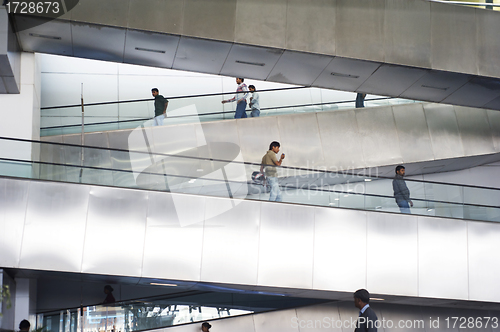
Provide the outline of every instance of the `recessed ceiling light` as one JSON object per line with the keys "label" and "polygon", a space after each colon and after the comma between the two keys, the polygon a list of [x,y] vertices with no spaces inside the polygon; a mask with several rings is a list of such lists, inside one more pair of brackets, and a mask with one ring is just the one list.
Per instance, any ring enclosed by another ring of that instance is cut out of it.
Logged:
{"label": "recessed ceiling light", "polygon": [[431,86],[427,85],[421,85],[421,87],[435,89],[445,91],[449,89],[449,87],[444,88],[440,87]]}
{"label": "recessed ceiling light", "polygon": [[251,62],[236,60],[235,62],[237,63],[250,65],[259,66],[265,66],[265,63],[259,63]]}
{"label": "recessed ceiling light", "polygon": [[369,178],[365,178],[364,180],[365,182],[369,182],[373,180]]}
{"label": "recessed ceiling light", "polygon": [[29,33],[30,36],[35,37],[51,39],[57,40],[61,40],[61,37],[56,36],[40,35],[42,34]]}
{"label": "recessed ceiling light", "polygon": [[380,298],[371,298],[370,296],[370,300],[380,301],[384,301],[386,299]]}
{"label": "recessed ceiling light", "polygon": [[359,78],[359,76],[357,75],[344,74],[342,73],[331,72],[331,75],[334,76],[349,78]]}
{"label": "recessed ceiling light", "polygon": [[161,283],[150,283],[150,285],[156,285],[160,286],[175,287],[179,285],[175,284]]}
{"label": "recessed ceiling light", "polygon": [[167,51],[159,50],[143,48],[136,47],[135,49],[139,51],[144,51],[149,52],[160,53],[165,54],[166,52]]}
{"label": "recessed ceiling light", "polygon": [[189,183],[193,183],[197,180],[196,179],[192,179],[187,182]]}

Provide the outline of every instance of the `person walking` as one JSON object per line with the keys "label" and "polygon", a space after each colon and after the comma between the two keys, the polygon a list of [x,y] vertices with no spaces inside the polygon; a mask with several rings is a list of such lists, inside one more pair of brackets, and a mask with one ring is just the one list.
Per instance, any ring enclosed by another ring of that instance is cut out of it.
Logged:
{"label": "person walking", "polygon": [[166,117],[166,110],[168,106],[168,100],[163,96],[159,94],[159,90],[156,88],[151,89],[152,93],[152,94],[155,99],[154,104],[155,110],[155,114],[153,126],[161,126],[163,125],[163,121]]}
{"label": "person walking", "polygon": [[19,331],[22,332],[29,332],[31,325],[29,321],[25,319],[21,321],[19,325]]}
{"label": "person walking", "polygon": [[106,293],[106,297],[104,301],[103,300],[103,304],[108,304],[115,303],[116,301],[112,293],[114,289],[109,285],[105,285],[104,290],[105,295]]}
{"label": "person walking", "polygon": [[366,95],[365,93],[357,93],[355,107],[358,108],[365,108],[364,103]]}
{"label": "person walking", "polygon": [[354,300],[354,306],[360,310],[355,332],[377,332],[377,323],[378,319],[375,313],[371,308],[369,304],[370,298],[369,292],[365,289],[359,289],[353,294]]}
{"label": "person walking", "polygon": [[202,324],[201,331],[204,332],[209,332],[209,330],[211,327],[211,325],[207,322],[203,322]]}
{"label": "person walking", "polygon": [[413,203],[410,198],[410,191],[407,186],[403,178],[405,175],[405,167],[399,164],[395,169],[396,175],[392,182],[395,200],[400,209],[401,213],[411,214],[410,207],[413,207]]}
{"label": "person walking", "polygon": [[236,119],[241,118],[247,118],[246,110],[247,102],[246,98],[248,97],[248,89],[245,83],[244,82],[244,78],[236,78],[236,82],[238,85],[235,96],[232,98],[227,100],[223,100],[222,102],[223,104],[236,101],[237,105],[235,114],[234,118]]}
{"label": "person walking", "polygon": [[[282,201],[282,197],[277,175],[277,171],[275,166],[281,166],[282,162],[286,155],[282,154],[278,162],[276,155],[280,150],[280,143],[274,140],[270,145],[269,149],[262,159],[260,172],[262,173],[265,169],[266,180],[269,184],[271,188],[269,201],[275,201],[280,202]],[[272,165],[267,167],[266,165]]]}
{"label": "person walking", "polygon": [[250,102],[249,106],[251,107],[251,112],[250,116],[253,117],[259,117],[260,115],[260,97],[258,93],[257,94],[256,89],[254,85],[249,85],[249,89],[252,94],[252,97],[250,97]]}

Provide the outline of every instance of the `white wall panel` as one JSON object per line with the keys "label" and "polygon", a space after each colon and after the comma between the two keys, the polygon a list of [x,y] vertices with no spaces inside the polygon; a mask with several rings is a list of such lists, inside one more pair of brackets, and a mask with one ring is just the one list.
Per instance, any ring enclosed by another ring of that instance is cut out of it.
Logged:
{"label": "white wall panel", "polygon": [[21,253],[20,268],[47,269],[59,271],[77,271],[81,270],[86,221],[89,199],[89,186],[83,186],[69,187],[63,183],[32,182],[30,186],[30,193],[26,216],[26,223],[24,231],[23,246]]}
{"label": "white wall panel", "polygon": [[493,263],[498,261],[498,254],[500,251],[500,224],[496,223],[478,222],[467,222],[468,257],[469,293],[469,300],[497,301],[500,296],[500,288],[491,287],[492,284],[496,284],[498,281],[497,277],[500,272],[500,265]]}
{"label": "white wall panel", "polygon": [[417,217],[397,214],[377,213],[367,213],[367,289],[374,293],[381,293],[414,296],[418,295],[418,279],[417,275],[418,267],[417,224]]}
{"label": "white wall panel", "polygon": [[261,203],[261,223],[259,253],[258,280],[259,285],[305,288],[312,288],[314,225],[314,208],[285,204],[271,203]]}
{"label": "white wall panel", "polygon": [[145,241],[142,277],[167,278],[185,280],[199,280],[200,276],[203,238],[203,219],[205,211],[205,197],[201,196],[190,197],[185,195],[178,195],[175,201],[170,193],[149,192],[147,226]]}
{"label": "white wall panel", "polygon": [[132,190],[102,187],[91,187],[83,256],[82,273],[96,273],[116,275],[140,276],[144,249],[144,237],[146,226],[147,203],[148,197],[147,192]]}
{"label": "white wall panel", "polygon": [[468,258],[467,247],[467,222],[462,220],[456,220],[440,218],[432,218],[418,216],[418,242],[419,254],[418,258],[419,266],[418,280],[419,286],[419,296],[430,297],[468,299],[468,271],[467,262]]}
{"label": "white wall panel", "polygon": [[[316,208],[315,213],[314,263],[313,284],[313,289],[325,289],[350,291],[354,289],[362,288],[366,287],[366,258],[367,254],[366,247],[366,212],[340,209]],[[346,271],[356,271],[356,273],[346,273]]]}
{"label": "white wall panel", "polygon": [[22,181],[5,179],[1,179],[0,184],[0,215],[0,266],[7,266],[18,267],[19,263],[25,220],[25,212],[27,208],[28,193],[30,182],[26,181]]}
{"label": "white wall panel", "polygon": [[213,198],[207,197],[206,206],[206,216],[215,216],[206,220],[204,226],[202,266],[201,280],[242,284],[257,284],[257,275],[259,244],[260,219],[261,215],[260,203],[244,201],[227,211],[227,199]]}

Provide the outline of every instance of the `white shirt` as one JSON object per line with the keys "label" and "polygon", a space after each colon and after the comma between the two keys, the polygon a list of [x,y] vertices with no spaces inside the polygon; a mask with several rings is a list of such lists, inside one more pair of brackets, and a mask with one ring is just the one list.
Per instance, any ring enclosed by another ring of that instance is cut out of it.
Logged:
{"label": "white shirt", "polygon": [[256,109],[260,110],[260,106],[259,101],[260,100],[259,95],[257,92],[253,92],[252,94],[251,107],[252,109]]}

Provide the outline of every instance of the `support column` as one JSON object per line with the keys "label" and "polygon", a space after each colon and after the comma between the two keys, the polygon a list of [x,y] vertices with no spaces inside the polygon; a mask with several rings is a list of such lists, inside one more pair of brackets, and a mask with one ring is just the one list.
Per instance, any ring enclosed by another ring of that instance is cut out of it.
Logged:
{"label": "support column", "polygon": [[0,330],[15,330],[19,329],[15,325],[15,319],[14,315],[15,311],[15,299],[16,289],[14,280],[1,269],[0,270],[0,287],[9,286],[11,296],[10,301],[11,299],[11,307],[7,309],[7,301],[3,301],[0,305],[0,312],[2,315],[0,318]]}
{"label": "support column", "polygon": [[[0,94],[0,137],[8,137],[35,140],[40,140],[40,98],[41,74],[39,57],[35,54],[31,53],[21,53],[20,59],[21,65],[20,90],[20,94]],[[0,139],[0,157],[5,158],[30,161],[33,160],[39,160],[39,144],[22,143],[14,141],[6,141]],[[0,172],[4,175],[30,177],[32,173],[32,169],[31,165],[25,163],[21,164],[2,162],[0,164]]]}
{"label": "support column", "polygon": [[20,322],[24,319],[30,320],[31,328],[32,329],[36,328],[36,306],[37,284],[35,279],[19,278],[14,279],[16,283],[15,304],[15,330],[18,330],[18,326]]}

